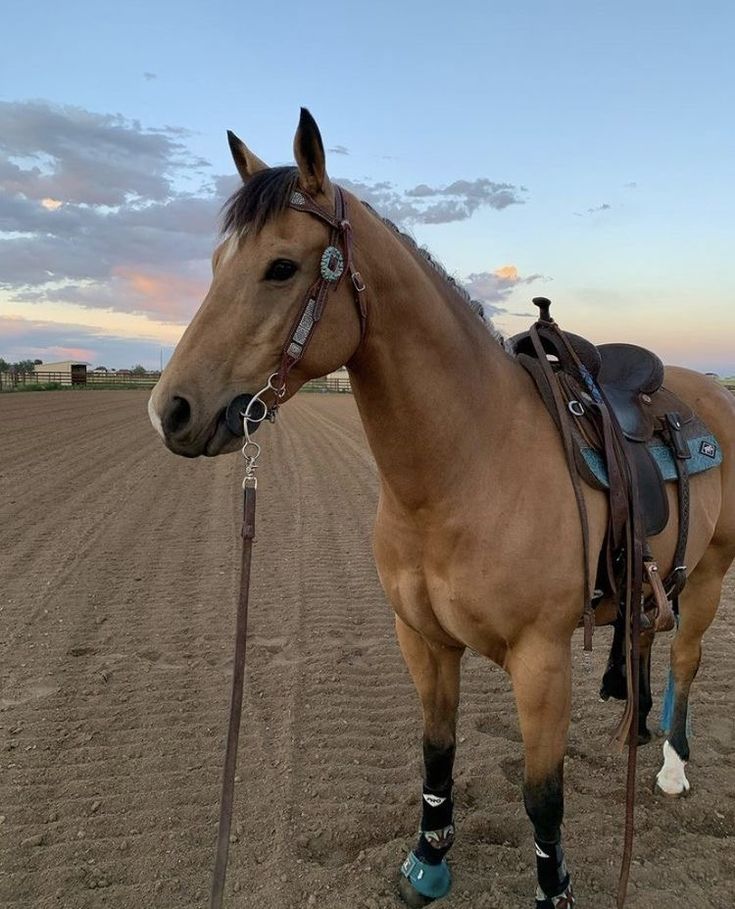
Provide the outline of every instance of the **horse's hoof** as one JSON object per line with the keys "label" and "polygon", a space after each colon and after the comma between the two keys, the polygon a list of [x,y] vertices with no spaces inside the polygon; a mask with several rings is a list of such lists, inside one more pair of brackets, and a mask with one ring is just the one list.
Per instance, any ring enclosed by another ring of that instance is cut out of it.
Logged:
{"label": "horse's hoof", "polygon": [[656,789],[669,797],[676,798],[688,795],[690,790],[690,785],[685,773],[686,762],[682,760],[667,740],[663,745],[664,763],[656,778]]}
{"label": "horse's hoof", "polygon": [[649,743],[652,737],[650,732],[647,728],[639,729],[637,740],[638,747]]}
{"label": "horse's hoof", "polygon": [[574,909],[576,903],[572,887],[570,882],[562,894],[552,898],[540,898],[537,894],[536,903],[536,909]]}
{"label": "horse's hoof", "polygon": [[434,898],[425,896],[417,891],[406,877],[401,874],[399,878],[398,887],[400,896],[404,903],[413,909],[418,909],[426,906],[433,902]]}
{"label": "horse's hoof", "polygon": [[421,860],[411,851],[401,867],[398,885],[400,894],[405,903],[413,908],[423,907],[447,894],[451,886],[451,875],[445,859],[439,865],[431,865]]}

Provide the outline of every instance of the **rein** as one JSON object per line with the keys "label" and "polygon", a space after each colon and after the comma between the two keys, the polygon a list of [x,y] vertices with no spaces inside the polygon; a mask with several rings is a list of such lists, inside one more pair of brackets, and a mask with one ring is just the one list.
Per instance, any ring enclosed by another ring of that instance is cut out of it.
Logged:
{"label": "rein", "polygon": [[[360,319],[361,340],[366,332],[367,318],[364,281],[353,265],[351,225],[346,218],[346,204],[342,190],[335,185],[335,214],[330,215],[305,193],[297,191],[292,194],[288,207],[312,214],[331,226],[330,240],[320,259],[320,276],[308,291],[291,328],[282,352],[278,371],[272,374],[265,386],[249,400],[244,410],[240,411],[245,441],[241,451],[245,462],[245,476],[242,483],[243,503],[241,574],[236,620],[235,648],[229,720],[222,785],[216,854],[209,909],[221,909],[223,902],[234,800],[234,787],[243,697],[252,548],[255,538],[255,523],[257,478],[254,473],[261,450],[259,445],[252,440],[250,426],[256,427],[266,419],[274,420],[281,398],[285,395],[287,374],[301,359],[323,314],[330,290],[336,290],[345,272],[349,274]],[[263,400],[263,395],[271,391],[275,400],[269,407]]]}

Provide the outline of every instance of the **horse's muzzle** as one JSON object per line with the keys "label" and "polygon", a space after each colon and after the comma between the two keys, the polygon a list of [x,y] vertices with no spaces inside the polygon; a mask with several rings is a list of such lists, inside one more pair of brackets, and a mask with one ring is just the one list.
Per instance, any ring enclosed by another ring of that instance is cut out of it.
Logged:
{"label": "horse's muzzle", "polygon": [[[225,414],[225,421],[230,432],[237,436],[244,436],[244,429],[243,420],[247,409],[254,396],[250,394],[242,394],[234,398],[227,407]],[[265,418],[267,410],[266,406],[259,398],[252,406],[248,415],[248,431],[251,435],[257,430]]]}

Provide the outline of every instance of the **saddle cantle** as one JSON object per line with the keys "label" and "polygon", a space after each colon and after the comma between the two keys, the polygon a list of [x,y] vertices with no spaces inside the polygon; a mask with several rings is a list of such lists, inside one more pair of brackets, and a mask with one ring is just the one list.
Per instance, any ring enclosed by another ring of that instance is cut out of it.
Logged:
{"label": "saddle cantle", "polygon": [[[654,430],[654,413],[656,408],[653,398],[662,387],[664,375],[663,364],[658,356],[644,348],[632,344],[613,343],[600,345],[598,349],[601,361],[600,369],[596,377],[598,382],[605,390],[607,399],[612,408],[625,435],[630,441],[649,442]],[[678,401],[680,413],[685,406]]]}

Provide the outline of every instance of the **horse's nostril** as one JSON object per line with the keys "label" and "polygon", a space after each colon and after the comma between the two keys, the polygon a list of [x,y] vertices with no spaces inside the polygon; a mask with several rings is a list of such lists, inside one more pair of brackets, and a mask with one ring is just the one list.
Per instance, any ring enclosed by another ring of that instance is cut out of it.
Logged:
{"label": "horse's nostril", "polygon": [[191,417],[191,408],[189,403],[185,398],[178,396],[174,396],[164,418],[163,423],[165,431],[169,434],[176,434],[185,428],[189,422]]}

